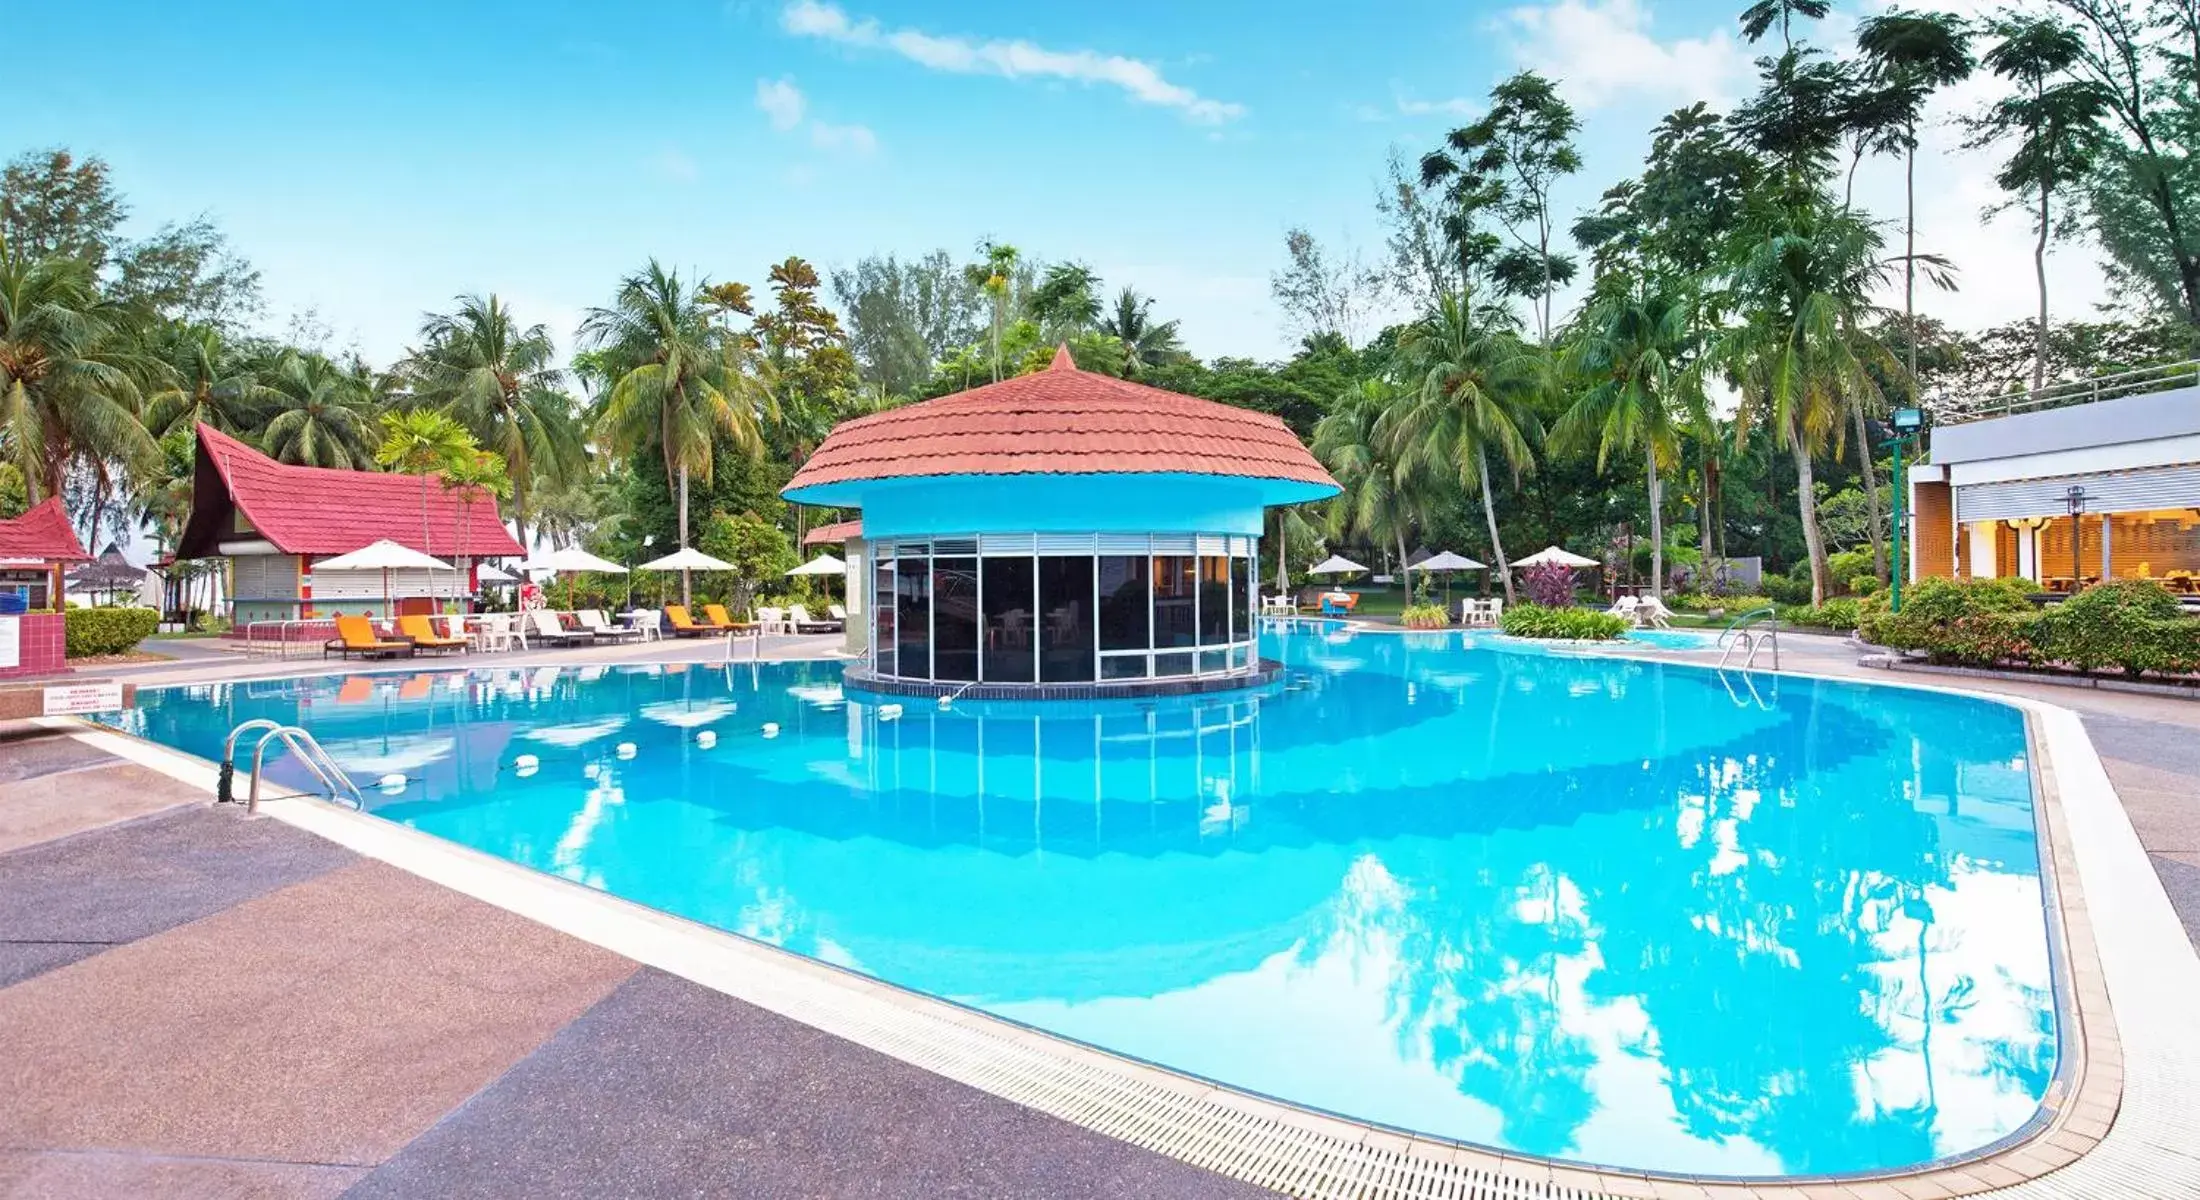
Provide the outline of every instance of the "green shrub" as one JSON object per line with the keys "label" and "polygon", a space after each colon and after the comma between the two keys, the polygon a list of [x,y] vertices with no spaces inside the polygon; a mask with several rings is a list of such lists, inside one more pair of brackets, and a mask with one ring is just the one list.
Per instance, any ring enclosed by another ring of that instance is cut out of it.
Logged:
{"label": "green shrub", "polygon": [[67,657],[72,658],[119,654],[131,651],[158,628],[159,612],[150,608],[105,607],[101,608],[71,608],[65,614],[65,651]]}
{"label": "green shrub", "polygon": [[1629,625],[1625,619],[1597,610],[1568,607],[1549,607],[1533,604],[1520,604],[1506,609],[1502,619],[1503,632],[1511,636],[1540,639],[1613,640],[1627,632]]}
{"label": "green shrub", "polygon": [[1401,611],[1400,618],[1402,624],[1408,628],[1423,629],[1444,628],[1450,623],[1447,611],[1443,606],[1434,604],[1414,604],[1406,607]]}
{"label": "green shrub", "polygon": [[1983,665],[2005,660],[2028,662],[2038,659],[2035,638],[2039,613],[2029,599],[2033,589],[2029,581],[2004,579],[1967,580],[1929,577],[1905,591],[1901,613],[1892,613],[1875,601],[1861,606],[1859,630],[1865,641],[1893,649],[1923,651],[1935,662]]}
{"label": "green shrub", "polygon": [[2200,644],[2200,619],[2184,616],[2176,598],[2160,586],[2148,581],[2111,581],[2086,588],[2040,616],[2037,640],[2042,657],[2092,672],[2114,667],[2133,677],[2145,671],[2183,672],[2195,669],[2195,647]]}
{"label": "green shrub", "polygon": [[1782,623],[1848,632],[1858,628],[1864,616],[1865,608],[1857,599],[1849,597],[1835,597],[1816,607],[1805,605],[1778,605],[1778,616]]}
{"label": "green shrub", "polygon": [[1811,598],[1811,584],[1808,577],[1798,580],[1789,577],[1768,574],[1761,579],[1760,586],[1768,600],[1777,604],[1792,604],[1807,605]]}

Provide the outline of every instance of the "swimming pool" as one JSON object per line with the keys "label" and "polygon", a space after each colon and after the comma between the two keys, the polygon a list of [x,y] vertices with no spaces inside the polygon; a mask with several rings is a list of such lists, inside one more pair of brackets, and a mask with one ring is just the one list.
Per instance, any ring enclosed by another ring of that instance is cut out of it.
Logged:
{"label": "swimming pool", "polygon": [[1961,696],[1793,678],[1735,687],[1712,672],[1655,661],[1515,653],[1453,633],[1394,634],[1307,627],[1263,642],[1290,670],[1259,693],[1153,701],[903,704],[898,720],[840,687],[836,663],[412,672],[142,691],[125,728],[212,758],[226,729],[255,715],[303,722],[361,783],[401,772],[401,794],[367,793],[375,814],[657,908],[1112,1050],[1354,1118],[1525,1153],[1641,1169],[1752,1176],[1893,1169],[1984,1146],[2030,1119],[2057,1066],[2056,1017],[2023,722],[2016,710]]}

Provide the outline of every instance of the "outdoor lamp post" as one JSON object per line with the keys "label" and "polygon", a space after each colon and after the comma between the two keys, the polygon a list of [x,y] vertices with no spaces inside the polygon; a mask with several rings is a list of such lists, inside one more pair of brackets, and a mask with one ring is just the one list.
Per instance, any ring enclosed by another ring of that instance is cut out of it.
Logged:
{"label": "outdoor lamp post", "polygon": [[2081,526],[2080,519],[2084,511],[2087,494],[2083,486],[2074,484],[2067,489],[2065,497],[2071,523],[2072,539],[2072,595],[2082,588],[2082,558],[2080,542]]}
{"label": "outdoor lamp post", "polygon": [[1894,410],[1890,418],[1895,435],[1892,439],[1894,504],[1893,519],[1893,560],[1890,564],[1890,611],[1899,613],[1901,604],[1901,586],[1907,567],[1905,552],[1906,509],[1906,482],[1904,477],[1903,452],[1905,444],[1920,434],[1924,424],[1924,413],[1914,406]]}

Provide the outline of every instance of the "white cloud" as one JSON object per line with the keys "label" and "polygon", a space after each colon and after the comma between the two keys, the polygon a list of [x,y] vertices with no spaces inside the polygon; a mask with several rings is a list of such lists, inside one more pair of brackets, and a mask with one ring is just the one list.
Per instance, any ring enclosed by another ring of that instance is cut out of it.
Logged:
{"label": "white cloud", "polygon": [[1548,5],[1514,8],[1505,13],[1505,23],[1518,38],[1514,54],[1525,64],[1555,78],[1570,101],[1584,109],[1595,109],[1627,99],[1681,105],[1701,99],[1723,106],[1736,96],[1749,77],[1751,54],[1724,31],[1661,43],[1649,31],[1649,16],[1637,0],[1558,0]]}
{"label": "white cloud", "polygon": [[808,100],[790,78],[783,77],[777,80],[758,80],[756,106],[765,113],[772,128],[780,133],[791,133],[806,126],[810,143],[820,150],[866,156],[875,153],[878,147],[878,139],[872,130],[862,124],[836,124],[808,117]]}
{"label": "white cloud", "polygon": [[1166,79],[1157,67],[1142,60],[1084,50],[1055,51],[1023,40],[974,40],[957,36],[939,36],[912,29],[887,30],[874,19],[853,20],[837,5],[819,0],[791,0],[781,12],[781,27],[790,34],[826,40],[857,48],[886,50],[928,68],[952,73],[995,75],[1011,79],[1048,78],[1115,87],[1137,102],[1175,109],[1197,123],[1220,124],[1244,114],[1240,104],[1214,100]]}
{"label": "white cloud", "polygon": [[1440,100],[1415,99],[1400,94],[1395,97],[1395,105],[1399,114],[1406,116],[1444,115],[1464,118],[1475,115],[1482,106],[1475,101],[1465,97],[1456,97]]}
{"label": "white cloud", "polygon": [[773,128],[781,132],[791,131],[801,124],[806,108],[805,97],[788,78],[776,80],[758,80],[756,92],[757,107],[766,114]]}
{"label": "white cloud", "polygon": [[810,126],[810,136],[813,145],[822,150],[847,152],[866,156],[877,151],[877,139],[872,130],[861,124],[836,125],[821,121],[813,121]]}

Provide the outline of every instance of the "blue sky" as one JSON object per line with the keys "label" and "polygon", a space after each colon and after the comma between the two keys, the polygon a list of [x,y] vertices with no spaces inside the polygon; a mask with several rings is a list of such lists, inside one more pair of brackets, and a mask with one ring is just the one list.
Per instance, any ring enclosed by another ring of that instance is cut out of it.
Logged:
{"label": "blue sky", "polygon": [[[384,362],[412,339],[422,314],[462,292],[495,291],[566,339],[579,315],[652,254],[682,268],[760,284],[766,265],[794,252],[827,269],[875,251],[969,250],[989,235],[1049,258],[1073,257],[1153,295],[1199,354],[1281,355],[1290,341],[1266,295],[1290,225],[1380,254],[1374,185],[1390,146],[1414,155],[1466,118],[1493,81],[1524,65],[1548,71],[1583,113],[1586,170],[1559,199],[1566,218],[1638,163],[1657,115],[1700,97],[1721,105],[1748,91],[1750,49],[1735,44],[1732,5],[1624,0],[1462,3],[921,4],[883,0],[756,0],[730,4],[53,4],[28,6],[10,18],[17,43],[51,48],[0,117],[0,154],[57,143],[108,158],[143,225],[206,211],[262,270],[272,329],[311,308],[345,346]],[[2029,244],[2021,219],[1979,220],[1992,195],[1990,157],[1956,152],[1954,131],[1932,131],[1920,170],[1921,244],[1956,256],[1966,287],[1920,307],[1963,325],[2016,318],[2029,306]],[[2099,278],[2084,250],[2058,256],[2056,286],[2076,304],[2099,296]],[[1899,172],[1891,163],[1867,168],[1859,194],[1882,214],[1899,212]],[[1841,41],[1854,12],[1839,10],[1824,36]]]}

